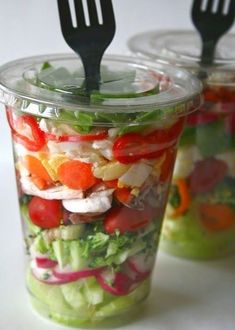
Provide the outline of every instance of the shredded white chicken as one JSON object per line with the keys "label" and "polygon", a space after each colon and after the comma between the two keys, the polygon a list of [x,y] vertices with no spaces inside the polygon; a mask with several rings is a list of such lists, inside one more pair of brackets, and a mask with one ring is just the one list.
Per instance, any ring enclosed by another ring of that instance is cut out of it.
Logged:
{"label": "shredded white chicken", "polygon": [[79,160],[82,162],[89,163],[93,163],[103,164],[105,161],[102,154],[97,150],[97,151],[92,148],[91,144],[84,142],[78,143],[80,142],[60,142],[48,141],[48,147],[51,155],[56,154],[62,154],[65,156],[74,160]]}
{"label": "shredded white chicken", "polygon": [[83,198],[83,192],[80,190],[76,190],[70,189],[64,186],[58,186],[50,188],[45,190],[41,190],[36,187],[30,178],[31,177],[21,177],[20,181],[22,189],[25,194],[41,197],[42,198],[51,200],[54,199],[60,200],[63,199],[63,200],[77,198]]}
{"label": "shredded white chicken", "polygon": [[95,149],[99,151],[105,158],[109,160],[113,160],[113,153],[112,149],[113,147],[113,143],[109,140],[108,140],[104,139],[106,140],[94,141],[92,145],[93,149]]}
{"label": "shredded white chicken", "polygon": [[92,194],[88,197],[81,199],[77,199],[63,200],[62,203],[65,209],[71,212],[76,213],[103,213],[107,211],[107,210],[111,208],[112,200],[112,194],[114,190],[115,189],[108,189],[106,190],[90,193]]}

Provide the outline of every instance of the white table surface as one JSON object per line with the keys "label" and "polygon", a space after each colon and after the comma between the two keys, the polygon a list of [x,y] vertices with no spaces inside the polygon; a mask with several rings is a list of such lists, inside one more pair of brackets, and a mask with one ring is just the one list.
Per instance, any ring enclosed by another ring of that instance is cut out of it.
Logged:
{"label": "white table surface", "polygon": [[[235,330],[235,257],[215,262],[193,262],[172,257],[159,253],[153,277],[152,293],[146,303],[146,309],[141,312],[139,319],[131,324],[123,326],[122,329],[131,330],[205,330]],[[0,257],[0,330],[46,330],[67,329],[43,319],[31,311],[24,286],[23,261],[23,251],[21,241],[21,231],[19,219],[13,165],[11,153],[9,152],[0,158],[0,210],[1,214]],[[3,146],[10,150],[9,132],[5,131],[6,140],[0,139],[0,154]],[[6,130],[3,114],[0,110],[0,130]]]}

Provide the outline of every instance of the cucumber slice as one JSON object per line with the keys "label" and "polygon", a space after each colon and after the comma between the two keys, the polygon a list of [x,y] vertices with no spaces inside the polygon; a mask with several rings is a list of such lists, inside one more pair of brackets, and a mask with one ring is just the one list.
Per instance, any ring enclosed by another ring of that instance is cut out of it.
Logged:
{"label": "cucumber slice", "polygon": [[48,252],[48,247],[45,242],[42,236],[43,235],[40,235],[36,236],[36,237],[33,242],[33,246],[34,250],[40,253],[44,254]]}
{"label": "cucumber slice", "polygon": [[105,318],[117,315],[123,313],[128,312],[128,310],[132,309],[132,307],[146,298],[149,292],[150,288],[150,281],[151,280],[147,279],[132,292],[128,295],[116,298],[115,298],[102,306],[94,315],[94,318]]}
{"label": "cucumber slice", "polygon": [[70,264],[72,268],[74,271],[86,268],[87,266],[88,268],[88,260],[82,257],[82,249],[80,244],[79,241],[73,241],[71,242],[70,243],[69,249],[70,251]]}
{"label": "cucumber slice", "polygon": [[103,302],[104,298],[104,292],[94,277],[90,277],[92,278],[87,278],[84,282],[84,295],[89,305],[97,305]]}
{"label": "cucumber slice", "polygon": [[82,290],[84,284],[84,280],[78,280],[78,281],[66,284],[61,285],[60,288],[66,302],[70,305],[72,309],[77,310],[83,313],[85,313],[86,312],[88,308],[88,304],[85,296],[83,295]]}
{"label": "cucumber slice", "polygon": [[53,312],[53,313],[50,314],[50,318],[54,321],[58,323],[60,323],[64,325],[74,327],[78,327],[82,326],[90,321],[90,319],[85,317],[86,316],[80,316],[78,317],[74,312],[72,315],[68,316]]}
{"label": "cucumber slice", "polygon": [[57,261],[58,261],[59,265],[60,268],[64,268],[69,262],[70,260],[69,255],[70,257],[70,252],[69,245],[65,242],[61,240],[57,240],[52,243],[53,250]]}
{"label": "cucumber slice", "polygon": [[84,236],[85,226],[84,224],[76,224],[78,225],[73,225],[65,226],[61,225],[60,227],[44,230],[42,233],[43,237],[45,241],[48,245],[53,241],[59,239],[66,240],[64,241],[77,239]]}
{"label": "cucumber slice", "polygon": [[30,270],[29,269],[27,276],[27,287],[30,293],[33,295],[34,299],[38,300],[45,309],[56,311],[63,314],[69,313],[71,312],[71,308],[70,307],[66,302],[62,293],[59,285],[49,285],[41,282],[36,279],[32,274]]}
{"label": "cucumber slice", "polygon": [[189,211],[175,221],[175,219],[165,218],[161,236],[160,249],[170,254],[186,258],[203,259],[211,259],[221,257],[232,253],[234,250],[231,243],[235,234],[235,229],[227,231],[216,232],[210,232],[201,225],[199,216],[197,213],[197,208],[196,204],[191,206]]}

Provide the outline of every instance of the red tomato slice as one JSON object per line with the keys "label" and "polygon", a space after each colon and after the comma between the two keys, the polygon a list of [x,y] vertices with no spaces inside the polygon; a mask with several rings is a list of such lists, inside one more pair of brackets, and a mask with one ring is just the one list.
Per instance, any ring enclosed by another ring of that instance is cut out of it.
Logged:
{"label": "red tomato slice", "polygon": [[142,159],[154,159],[160,157],[164,152],[168,148],[176,143],[182,131],[184,124],[184,119],[180,118],[175,124],[168,128],[164,129],[158,129],[147,135],[143,135],[136,133],[128,133],[117,138],[113,146],[113,152],[115,159],[122,163],[127,164],[136,162]]}
{"label": "red tomato slice", "polygon": [[191,126],[201,125],[210,123],[216,121],[220,118],[219,114],[207,111],[206,109],[202,108],[199,109],[199,110],[194,113],[188,115],[187,120],[187,124]]}
{"label": "red tomato slice", "polygon": [[[225,129],[228,134],[235,134],[235,112],[228,114],[225,118]],[[234,104],[234,108],[235,110],[235,106]]]}
{"label": "red tomato slice", "polygon": [[144,142],[143,138],[140,134],[136,133],[128,133],[116,139],[113,146],[113,150],[114,158],[120,162],[126,164],[132,163],[136,162],[142,158],[147,154],[146,145]]}
{"label": "red tomato slice", "polygon": [[104,221],[104,227],[106,231],[111,234],[118,230],[122,233],[129,232],[134,232],[139,229],[145,227],[153,218],[154,214],[153,209],[147,207],[143,210],[139,210],[133,209],[123,206],[117,207],[110,210],[107,214]]}
{"label": "red tomato slice", "polygon": [[175,159],[176,155],[176,149],[174,148],[169,148],[165,153],[165,158],[161,167],[160,181],[163,182],[167,182],[165,181],[170,180],[170,176],[172,173],[174,166]]}
{"label": "red tomato slice", "polygon": [[160,144],[169,144],[174,144],[174,142],[176,142],[182,132],[184,125],[184,118],[180,118],[178,121],[168,128],[164,129],[159,129],[147,135],[146,138],[149,142]]}
{"label": "red tomato slice", "polygon": [[199,210],[202,224],[209,230],[214,231],[219,231],[228,229],[235,225],[235,214],[234,212],[229,206],[221,204],[210,204],[204,203],[199,206]]}
{"label": "red tomato slice", "polygon": [[226,173],[228,168],[226,163],[224,161],[212,158],[209,158],[204,160],[196,162],[196,164],[194,170],[189,179],[189,185],[191,192],[195,194],[207,192],[213,189],[215,186],[217,184],[223,179]]}
{"label": "red tomato slice", "polygon": [[62,218],[62,210],[61,201],[57,200],[49,200],[43,199],[39,197],[34,196],[29,203],[28,207],[29,211],[29,215],[32,222],[36,225],[44,229],[54,228],[59,226]]}

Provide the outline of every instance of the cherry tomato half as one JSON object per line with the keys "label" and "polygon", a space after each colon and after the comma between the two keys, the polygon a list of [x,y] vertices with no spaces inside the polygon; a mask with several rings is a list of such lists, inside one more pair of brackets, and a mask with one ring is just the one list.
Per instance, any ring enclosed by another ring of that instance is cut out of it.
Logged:
{"label": "cherry tomato half", "polygon": [[[204,96],[204,105],[197,111],[191,114],[187,118],[187,122],[190,126],[194,126],[209,123],[220,119],[222,114],[233,112],[235,107],[235,98],[234,89],[222,86],[212,87],[206,87],[203,92]],[[214,107],[215,111],[212,111]]]}
{"label": "cherry tomato half", "polygon": [[32,222],[36,225],[44,229],[54,228],[59,226],[62,218],[62,208],[61,201],[57,200],[49,200],[43,199],[39,197],[34,196],[29,203],[28,207],[29,211],[29,215]]}
{"label": "cherry tomato half", "polygon": [[209,87],[205,88],[204,92],[203,90],[205,103],[208,102],[216,105],[216,111],[221,114],[224,113],[229,113],[233,111],[234,111],[235,97],[234,88],[222,86],[213,86],[213,88]]}
{"label": "cherry tomato half", "polygon": [[235,89],[222,86],[212,87],[214,88],[209,87],[205,88],[203,92],[205,101],[210,102],[216,103],[219,102],[235,102],[235,97],[234,90]]}
{"label": "cherry tomato half", "polygon": [[130,232],[134,232],[139,229],[145,227],[153,218],[154,214],[153,209],[147,207],[143,210],[139,210],[133,209],[123,206],[117,207],[110,210],[107,214],[104,221],[104,227],[106,231],[110,234],[114,233],[117,229],[121,233]]}
{"label": "cherry tomato half", "polygon": [[207,192],[213,189],[224,177],[228,168],[227,169],[227,165],[224,161],[212,158],[209,158],[204,160],[196,162],[196,164],[194,170],[189,179],[189,185],[191,192],[195,194]]}
{"label": "cherry tomato half", "polygon": [[235,225],[235,214],[233,210],[228,206],[223,204],[212,204],[204,203],[199,206],[199,210],[202,224],[209,230],[214,231],[219,231],[228,229]]}

